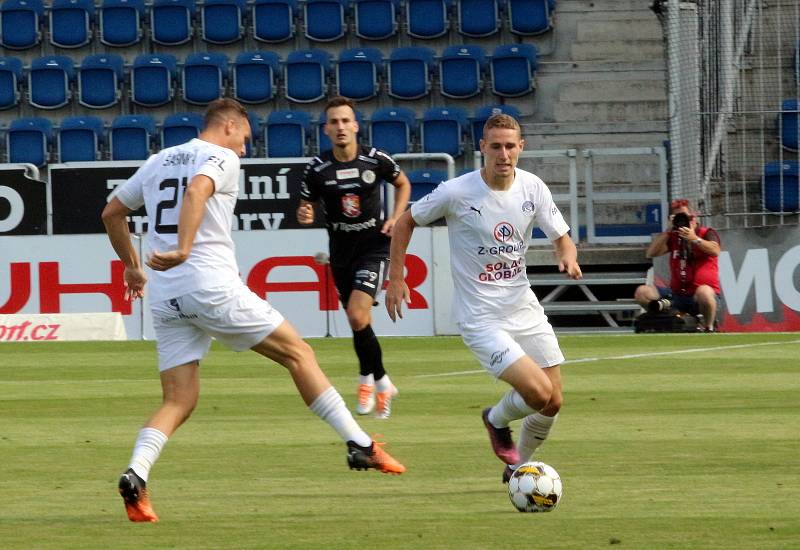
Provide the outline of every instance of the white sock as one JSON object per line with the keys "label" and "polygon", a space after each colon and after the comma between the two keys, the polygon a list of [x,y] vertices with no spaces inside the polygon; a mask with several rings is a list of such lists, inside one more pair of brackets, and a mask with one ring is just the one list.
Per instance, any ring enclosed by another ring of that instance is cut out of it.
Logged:
{"label": "white sock", "polygon": [[490,423],[497,428],[504,428],[508,426],[511,421],[523,418],[538,411],[529,406],[518,392],[512,389],[504,395],[496,405],[492,407],[488,416]]}
{"label": "white sock", "polygon": [[375,382],[376,386],[376,390],[379,392],[385,392],[390,390],[393,386],[388,374],[385,374],[384,376]]}
{"label": "white sock", "polygon": [[527,417],[523,420],[518,442],[518,449],[520,456],[520,462],[513,467],[516,468],[530,459],[538,447],[544,442],[557,418],[557,414],[553,417],[549,417],[537,412]]}
{"label": "white sock", "polygon": [[374,385],[374,377],[372,373],[371,373],[367,375],[359,375],[359,383],[365,385]]}
{"label": "white sock", "polygon": [[309,407],[313,412],[332,427],[345,442],[352,441],[358,445],[363,447],[367,447],[371,444],[372,440],[368,434],[362,430],[351,414],[342,398],[335,388],[331,386],[317,397]]}
{"label": "white sock", "polygon": [[155,462],[158,458],[168,438],[165,434],[157,429],[149,427],[141,429],[137,438],[133,451],[129,467],[143,480],[147,482],[150,470]]}

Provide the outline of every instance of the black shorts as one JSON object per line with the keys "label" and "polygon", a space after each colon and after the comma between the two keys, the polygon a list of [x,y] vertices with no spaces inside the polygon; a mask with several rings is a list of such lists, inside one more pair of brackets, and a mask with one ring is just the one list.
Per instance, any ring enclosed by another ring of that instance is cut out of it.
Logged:
{"label": "black shorts", "polygon": [[339,265],[332,263],[331,268],[334,279],[342,304],[346,306],[353,290],[359,290],[368,294],[374,299],[383,286],[388,270],[388,259],[384,253],[364,255],[356,258],[349,264]]}

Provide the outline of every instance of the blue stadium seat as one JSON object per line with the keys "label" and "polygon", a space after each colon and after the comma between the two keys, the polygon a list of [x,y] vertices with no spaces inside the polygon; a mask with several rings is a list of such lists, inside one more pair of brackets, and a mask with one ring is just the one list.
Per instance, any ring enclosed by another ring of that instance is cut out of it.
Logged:
{"label": "blue stadium seat", "polygon": [[257,157],[259,156],[262,127],[262,122],[259,116],[252,112],[248,112],[248,118],[251,130],[251,136],[250,140],[246,142],[246,157],[251,158]]}
{"label": "blue stadium seat", "polygon": [[521,113],[516,107],[509,105],[487,105],[476,108],[471,124],[471,131],[473,143],[477,151],[479,143],[483,136],[483,128],[486,121],[489,117],[498,114],[507,114],[513,117],[519,121],[521,120]]}
{"label": "blue stadium seat", "polygon": [[785,160],[781,162],[769,162],[764,167],[764,207],[773,212],[796,212],[800,207],[800,164],[795,160]]}
{"label": "blue stadium seat", "polygon": [[397,14],[401,0],[352,0],[355,34],[360,38],[367,40],[383,40],[394,36],[398,30]]}
{"label": "blue stadium seat", "polygon": [[233,97],[239,101],[246,103],[263,103],[274,98],[276,91],[276,81],[280,68],[279,55],[269,51],[255,51],[253,52],[244,52],[237,55],[232,71],[233,91]]}
{"label": "blue stadium seat", "polygon": [[781,131],[781,145],[786,149],[792,151],[798,151],[798,146],[800,127],[798,124],[798,103],[797,99],[783,100],[779,124]]}
{"label": "blue stadium seat", "polygon": [[13,57],[0,57],[0,110],[7,109],[18,105],[20,98],[20,87],[23,75],[23,66],[21,60]]}
{"label": "blue stadium seat", "polygon": [[467,114],[463,109],[454,107],[434,108],[428,109],[424,112],[421,125],[421,132],[422,152],[427,153],[447,153],[454,157],[462,156],[464,149],[464,136],[468,126]]}
{"label": "blue stadium seat", "polygon": [[42,166],[48,163],[50,141],[52,136],[52,124],[48,119],[37,117],[31,117],[13,120],[9,126],[6,135],[6,148],[9,163],[29,163],[38,166]]}
{"label": "blue stadium seat", "polygon": [[167,54],[143,54],[135,58],[130,73],[131,100],[136,104],[149,107],[163,105],[171,101],[174,95],[174,81],[176,74],[177,64],[174,56]]}
{"label": "blue stadium seat", "polygon": [[379,79],[383,71],[383,55],[377,48],[366,48],[356,48],[344,50],[340,53],[336,68],[336,74],[337,88],[339,95],[358,101],[374,98],[377,94],[379,89]]}
{"label": "blue stadium seat", "polygon": [[155,121],[149,115],[124,115],[116,117],[112,122],[109,137],[110,154],[111,160],[145,160],[150,154],[152,140],[156,133]]}
{"label": "blue stadium seat", "polygon": [[300,103],[314,102],[325,97],[327,90],[327,79],[330,67],[330,55],[325,51],[317,49],[294,50],[288,55],[284,66],[286,91],[285,95],[288,100]]}
{"label": "blue stadium seat", "polygon": [[434,190],[439,184],[448,179],[446,171],[440,170],[418,169],[407,172],[407,176],[412,186],[411,190],[410,203],[417,201]]}
{"label": "blue stadium seat", "polygon": [[515,34],[525,36],[537,35],[548,31],[552,28],[551,15],[555,5],[555,0],[507,0],[508,23],[510,31]]}
{"label": "blue stadium seat", "polygon": [[0,46],[7,49],[22,50],[38,45],[41,41],[41,21],[44,16],[44,8],[42,0],[5,0],[0,3]]}
{"label": "blue stadium seat", "polygon": [[153,0],[150,10],[150,21],[151,39],[154,43],[169,46],[182,44],[187,42],[191,39],[193,32],[193,21],[195,13],[195,0]]}
{"label": "blue stadium seat", "polygon": [[418,99],[427,95],[430,90],[430,77],[435,65],[435,55],[432,49],[424,47],[401,47],[393,50],[387,62],[387,82],[389,95],[395,98],[409,100]]}
{"label": "blue stadium seat", "polygon": [[441,94],[446,97],[461,99],[471,97],[480,93],[483,88],[483,77],[486,65],[485,53],[482,47],[475,45],[453,45],[445,48],[439,61]]}
{"label": "blue stadium seat", "polygon": [[[329,138],[324,132],[324,128],[327,118],[325,112],[322,112],[319,117],[316,124],[317,148],[317,152],[320,153],[332,149],[332,144]],[[359,130],[357,134],[357,140],[360,144],[364,139],[366,127],[364,124],[364,119],[362,113],[356,109],[355,113],[357,122],[359,123]]]}
{"label": "blue stadium seat", "polygon": [[49,20],[50,42],[55,46],[63,48],[77,48],[88,44],[92,38],[92,27],[95,9],[93,0],[53,0],[49,12]]}
{"label": "blue stadium seat", "polygon": [[78,95],[79,103],[89,108],[100,109],[111,107],[119,101],[121,94],[121,88],[124,78],[124,62],[121,56],[114,54],[97,54],[85,57],[82,61],[78,73]]}
{"label": "blue stadium seat", "polygon": [[68,104],[71,98],[71,84],[74,78],[74,65],[70,57],[56,55],[33,59],[28,75],[28,84],[29,102],[32,106],[44,109],[55,109]]}
{"label": "blue stadium seat", "polygon": [[184,101],[194,104],[205,105],[223,96],[228,73],[228,60],[224,54],[207,52],[187,55],[182,72],[182,96]]}
{"label": "blue stadium seat", "polygon": [[228,44],[241,40],[244,35],[244,20],[246,8],[246,0],[204,0],[201,9],[201,25],[202,31],[201,38],[206,42],[216,44]]}
{"label": "blue stadium seat", "polygon": [[500,28],[500,4],[505,0],[456,0],[456,8],[457,12],[456,17],[459,33],[465,36],[472,37],[484,37],[496,34]]}
{"label": "blue stadium seat", "polygon": [[286,110],[282,111],[273,111],[268,115],[265,126],[266,157],[277,158],[302,157],[306,155],[308,141],[311,129],[310,116],[305,111]]}
{"label": "blue stadium seat", "polygon": [[534,89],[534,79],[536,70],[538,66],[536,47],[530,44],[520,43],[521,44],[502,45],[495,47],[490,63],[490,68],[492,84],[492,92],[497,95],[505,97],[517,97],[531,93]]}
{"label": "blue stadium seat", "polygon": [[371,142],[374,147],[383,150],[391,155],[410,152],[417,129],[417,123],[414,111],[403,107],[389,107],[376,109],[371,117],[370,130]]}
{"label": "blue stadium seat", "polygon": [[303,4],[304,21],[305,25],[304,30],[305,36],[311,40],[325,42],[336,40],[344,36],[346,30],[345,17],[345,9],[347,5],[347,0],[306,0]]}
{"label": "blue stadium seat", "polygon": [[114,47],[125,47],[133,45],[139,42],[143,36],[142,27],[145,11],[145,0],[103,0],[98,11],[98,21],[100,40],[103,44]]}
{"label": "blue stadium seat", "polygon": [[176,113],[166,117],[163,122],[161,134],[162,138],[162,148],[165,148],[185,143],[197,137],[202,130],[204,121],[203,116],[197,113]]}
{"label": "blue stadium seat", "polygon": [[253,38],[259,41],[270,43],[279,43],[293,38],[295,34],[295,20],[297,13],[297,0],[255,0],[252,9],[252,32]]}
{"label": "blue stadium seat", "polygon": [[449,28],[449,12],[451,5],[451,0],[406,0],[406,12],[407,34],[413,37],[423,39],[430,39],[442,36],[448,32]]}
{"label": "blue stadium seat", "polygon": [[56,149],[59,162],[75,162],[99,160],[101,147],[104,143],[104,127],[103,122],[100,118],[93,116],[75,116],[65,118],[61,123],[56,135]]}

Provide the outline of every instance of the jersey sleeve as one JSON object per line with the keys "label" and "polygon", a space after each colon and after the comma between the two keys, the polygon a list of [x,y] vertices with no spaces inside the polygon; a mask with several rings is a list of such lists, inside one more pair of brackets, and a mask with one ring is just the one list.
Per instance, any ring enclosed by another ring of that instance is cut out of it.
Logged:
{"label": "jersey sleeve", "polygon": [[144,164],[140,166],[134,174],[123,184],[119,187],[114,195],[128,208],[132,210],[136,210],[145,204],[144,193],[144,184],[152,171],[152,167],[155,161],[156,155],[152,155]]}
{"label": "jersey sleeve", "polygon": [[395,181],[399,175],[401,171],[399,166],[390,155],[382,151],[378,150],[375,155],[376,159],[377,159],[381,178],[385,181],[391,183]]}
{"label": "jersey sleeve", "polygon": [[433,191],[412,204],[410,211],[415,223],[422,226],[427,225],[447,215],[450,210],[450,188],[445,182],[436,187]]}
{"label": "jersey sleeve", "polygon": [[310,202],[316,202],[320,196],[319,189],[317,182],[319,175],[317,168],[321,163],[321,159],[318,157],[314,157],[305,167],[302,179],[300,195],[302,200]]}
{"label": "jersey sleeve", "polygon": [[214,181],[215,187],[215,192],[228,191],[222,188],[226,183],[231,184],[231,182],[238,183],[238,177],[231,177],[239,172],[240,166],[240,161],[238,156],[230,150],[224,150],[210,155],[204,160],[194,175],[205,175]]}
{"label": "jersey sleeve", "polygon": [[553,200],[551,192],[543,182],[540,189],[539,206],[535,212],[535,219],[538,226],[545,234],[549,240],[553,241],[559,238],[568,232],[570,228],[564,219],[561,212]]}

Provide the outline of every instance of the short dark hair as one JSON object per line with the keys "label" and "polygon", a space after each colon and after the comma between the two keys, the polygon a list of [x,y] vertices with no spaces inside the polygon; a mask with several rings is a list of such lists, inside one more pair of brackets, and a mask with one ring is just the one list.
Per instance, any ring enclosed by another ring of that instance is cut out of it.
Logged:
{"label": "short dark hair", "polygon": [[247,110],[242,104],[235,100],[230,98],[220,98],[210,103],[205,112],[204,117],[204,128],[217,124],[223,124],[231,117],[239,116],[247,118]]}
{"label": "short dark hair", "polygon": [[329,99],[325,107],[324,111],[326,115],[329,109],[342,106],[346,106],[350,107],[355,114],[355,102],[351,99],[341,96],[335,96]]}

